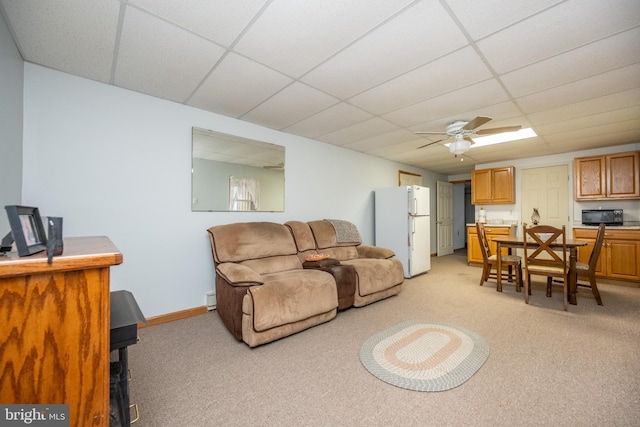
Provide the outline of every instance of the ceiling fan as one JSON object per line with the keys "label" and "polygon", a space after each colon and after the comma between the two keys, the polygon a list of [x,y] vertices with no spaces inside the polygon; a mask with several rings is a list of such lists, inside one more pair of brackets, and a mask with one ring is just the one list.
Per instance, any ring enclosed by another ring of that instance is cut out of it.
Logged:
{"label": "ceiling fan", "polygon": [[440,142],[453,137],[454,141],[449,146],[450,152],[456,156],[460,155],[469,150],[474,142],[470,136],[478,136],[517,131],[521,129],[520,125],[478,130],[476,129],[493,119],[489,117],[478,116],[470,121],[461,120],[457,120],[447,126],[446,131],[442,132],[431,132],[419,131],[414,134],[448,135],[445,138],[423,145],[417,148],[423,148]]}

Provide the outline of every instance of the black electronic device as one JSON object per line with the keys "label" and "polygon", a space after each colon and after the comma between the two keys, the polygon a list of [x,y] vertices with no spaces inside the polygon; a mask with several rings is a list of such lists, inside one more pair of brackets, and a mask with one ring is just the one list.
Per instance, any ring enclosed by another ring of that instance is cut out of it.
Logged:
{"label": "black electronic device", "polygon": [[13,242],[14,241],[13,236],[11,231],[2,239],[0,249],[0,253],[3,254],[7,252],[11,251]]}
{"label": "black electronic device", "polygon": [[63,221],[62,217],[47,217],[48,231],[48,235],[46,247],[46,251],[48,258],[48,262],[51,263],[53,258],[51,257],[61,255],[63,252],[63,238],[62,227]]}
{"label": "black electronic device", "polygon": [[582,224],[596,226],[603,222],[607,226],[623,226],[623,209],[599,209],[597,210],[582,210]]}

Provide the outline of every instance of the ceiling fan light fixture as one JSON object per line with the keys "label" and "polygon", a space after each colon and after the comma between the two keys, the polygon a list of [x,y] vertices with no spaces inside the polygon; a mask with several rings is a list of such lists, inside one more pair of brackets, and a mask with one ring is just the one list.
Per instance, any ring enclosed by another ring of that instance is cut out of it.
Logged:
{"label": "ceiling fan light fixture", "polygon": [[535,137],[538,135],[534,132],[532,128],[525,128],[514,132],[508,132],[502,133],[479,137],[471,137],[475,143],[474,146],[478,147],[513,141]]}
{"label": "ceiling fan light fixture", "polygon": [[457,156],[462,154],[469,150],[471,145],[468,140],[464,139],[463,135],[459,134],[456,137],[455,141],[449,144],[449,149],[451,153]]}

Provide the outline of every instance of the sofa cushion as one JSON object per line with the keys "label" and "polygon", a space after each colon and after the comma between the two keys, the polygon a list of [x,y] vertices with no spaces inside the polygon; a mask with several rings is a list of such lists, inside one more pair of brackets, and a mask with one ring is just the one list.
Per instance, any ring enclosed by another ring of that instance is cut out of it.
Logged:
{"label": "sofa cushion", "polygon": [[384,259],[391,258],[395,256],[395,252],[392,250],[387,248],[368,245],[361,245],[357,247],[358,256],[361,258],[373,258]]}
{"label": "sofa cushion", "polygon": [[260,274],[259,274],[253,269],[243,265],[234,263],[222,263],[217,266],[216,273],[226,280],[226,282],[233,286],[242,285],[246,285],[250,283],[257,284],[262,284],[263,280]]}
{"label": "sofa cushion", "polygon": [[297,251],[295,243],[289,230],[285,225],[268,222],[251,222],[249,223],[238,223],[215,226],[208,229],[212,245],[214,258],[217,263],[230,262],[238,262],[246,260],[285,255],[296,255]]}
{"label": "sofa cushion", "polygon": [[279,272],[289,270],[302,269],[302,264],[297,255],[282,255],[256,259],[252,259],[240,262],[239,264],[243,266],[248,267],[262,275],[266,274]]}
{"label": "sofa cushion", "polygon": [[316,246],[313,234],[311,229],[307,223],[300,221],[289,221],[284,224],[291,230],[295,243],[299,252],[302,252],[311,250],[315,250]]}
{"label": "sofa cushion", "polygon": [[358,258],[358,252],[355,246],[350,246],[346,247],[334,247],[326,248],[321,252],[328,254],[332,258],[336,259],[340,261],[344,261]]}
{"label": "sofa cushion", "polygon": [[[338,302],[336,285],[332,276],[328,273],[318,270],[293,270],[279,273],[263,275],[265,284],[249,288],[248,293],[249,299],[245,298],[244,304],[252,304],[253,322],[253,329],[260,332],[286,324],[294,323],[337,308]],[[245,309],[245,315],[250,311]]]}
{"label": "sofa cushion", "polygon": [[403,283],[404,279],[402,266],[398,259],[366,259],[361,258],[341,262],[345,265],[351,265],[355,267],[358,278],[358,292],[360,296],[365,296],[386,290],[396,285]]}

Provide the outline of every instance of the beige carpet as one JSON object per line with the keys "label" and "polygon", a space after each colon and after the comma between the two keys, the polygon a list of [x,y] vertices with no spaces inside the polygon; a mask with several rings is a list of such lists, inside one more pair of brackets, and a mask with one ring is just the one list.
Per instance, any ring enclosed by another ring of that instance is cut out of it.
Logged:
{"label": "beige carpet", "polygon": [[[522,293],[516,293],[513,285],[506,285],[502,294],[495,292],[495,285],[478,286],[481,268],[467,266],[464,256],[454,255],[433,259],[432,271],[408,281],[399,295],[363,308],[349,309],[330,322],[254,349],[234,340],[215,312],[140,330],[140,343],[129,348],[132,401],[140,406],[141,419],[135,426],[515,426],[640,426],[640,288],[601,284],[604,306],[597,306],[589,290],[580,289],[577,304],[564,313],[560,286],[551,298],[546,298],[542,282],[534,284],[530,305],[525,305]],[[455,389],[434,394],[401,389],[376,379],[361,365],[358,355],[361,344],[372,335],[405,320],[426,318],[459,325],[480,334],[491,347],[491,356],[475,375]]]}

